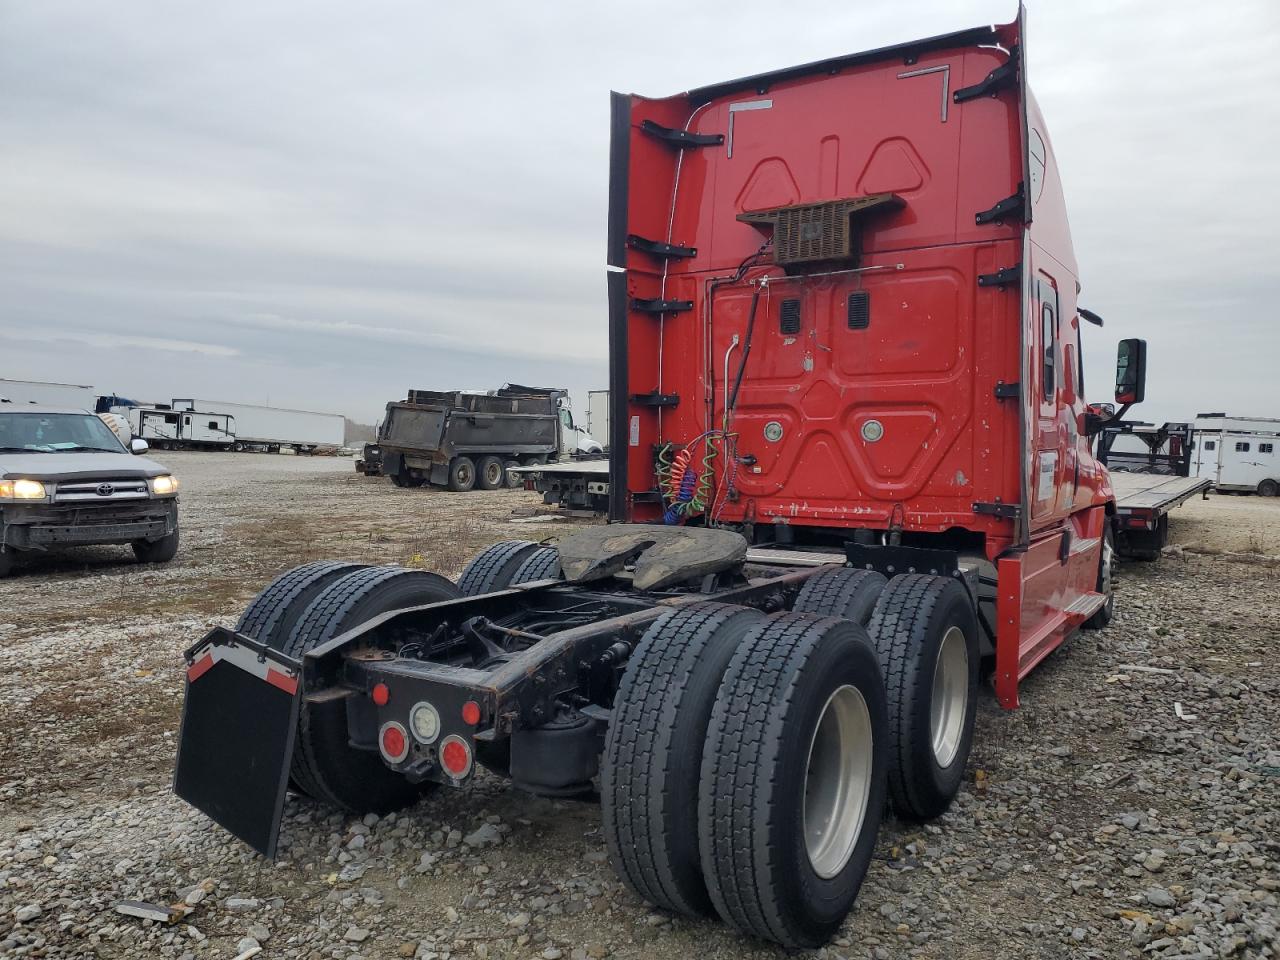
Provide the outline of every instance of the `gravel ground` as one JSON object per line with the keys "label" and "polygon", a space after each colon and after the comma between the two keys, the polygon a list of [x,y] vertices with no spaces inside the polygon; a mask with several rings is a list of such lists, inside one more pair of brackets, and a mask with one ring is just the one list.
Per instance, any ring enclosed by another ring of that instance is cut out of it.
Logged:
{"label": "gravel ground", "polygon": [[[279,862],[268,864],[168,793],[182,689],[181,651],[213,625],[230,624],[255,592],[280,570],[321,556],[421,565],[453,576],[476,549],[502,537],[551,535],[563,525],[512,525],[511,512],[537,502],[522,490],[462,495],[395,489],[385,480],[356,477],[349,460],[206,454],[161,455],[182,478],[183,548],[170,566],[138,567],[127,550],[94,548],[39,562],[0,584],[0,940],[0,957],[230,958],[261,945],[261,958],[711,958],[784,956],[712,922],[698,923],[652,911],[617,883],[606,860],[596,807],[531,798],[486,775],[468,792],[440,792],[401,815],[357,820],[332,815],[299,797],[288,800]],[[839,939],[816,957],[1275,957],[1280,908],[1280,688],[1275,647],[1280,610],[1280,500],[1217,496],[1191,502],[1174,514],[1173,545],[1159,563],[1121,566],[1117,618],[1107,631],[1078,634],[1024,684],[1022,708],[1005,714],[984,696],[965,788],[947,816],[924,827],[888,819],[863,892]],[[174,927],[119,915],[113,905],[125,899],[168,903],[185,898],[195,909]]]}

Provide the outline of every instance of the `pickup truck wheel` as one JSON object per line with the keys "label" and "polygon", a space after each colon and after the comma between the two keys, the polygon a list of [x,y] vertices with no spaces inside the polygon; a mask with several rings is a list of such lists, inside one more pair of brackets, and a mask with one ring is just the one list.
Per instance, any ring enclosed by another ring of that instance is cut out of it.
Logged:
{"label": "pickup truck wheel", "polygon": [[562,574],[558,551],[553,547],[542,547],[526,555],[508,582],[508,586],[550,579],[559,579]]}
{"label": "pickup truck wheel", "polygon": [[455,492],[466,492],[474,489],[477,479],[475,463],[468,457],[459,456],[454,458],[449,465],[448,480],[448,489]]}
{"label": "pickup truck wheel", "polygon": [[524,482],[522,475],[511,472],[511,468],[519,466],[519,462],[515,460],[509,460],[504,463],[504,480],[507,487],[511,489],[518,489],[523,487]]}
{"label": "pickup truck wheel", "polygon": [[792,608],[794,612],[841,617],[852,620],[865,627],[869,621],[878,598],[888,582],[884,576],[873,571],[834,567],[814,574],[803,585]]}
{"label": "pickup truck wheel", "polygon": [[173,532],[160,539],[154,541],[136,540],[130,544],[138,561],[142,563],[159,563],[171,561],[178,551],[179,543],[179,532],[176,527]]}
{"label": "pickup truck wheel", "polygon": [[283,653],[294,626],[310,602],[333,581],[356,570],[364,569],[367,565],[338,561],[318,561],[295,567],[279,575],[251,601],[236,624],[235,630]]}
{"label": "pickup truck wheel", "polygon": [[702,756],[698,818],[701,862],[711,899],[722,918],[737,929],[793,949],[818,947],[835,934],[853,904],[870,863],[884,807],[889,748],[885,696],[876,656],[864,628],[847,620],[783,612],[758,623],[739,644],[720,684]]}
{"label": "pickup truck wheel", "polygon": [[504,589],[509,585],[522,562],[540,548],[538,544],[523,540],[507,540],[494,544],[482,551],[467,564],[458,580],[458,587],[462,596],[476,596]]}
{"label": "pickup truck wheel", "polygon": [[1267,497],[1276,497],[1280,490],[1280,486],[1275,479],[1265,479],[1258,485],[1257,492],[1260,496]]}
{"label": "pickup truck wheel", "polygon": [[[302,702],[291,768],[292,779],[302,790],[318,800],[350,813],[385,813],[412,804],[431,784],[414,784],[399,773],[385,766],[379,753],[350,747],[345,699],[336,699],[318,703]],[[294,627],[282,651],[297,660],[309,650],[385,612],[410,606],[453,599],[460,595],[451,581],[432,573],[393,567],[372,567],[356,570],[330,582],[309,604]]]}
{"label": "pickup truck wheel", "polygon": [[501,488],[505,482],[505,465],[500,458],[493,456],[485,456],[478,462],[478,471],[476,479],[476,486],[483,490],[495,490]]}
{"label": "pickup truck wheel", "polygon": [[1106,597],[1104,605],[1082,624],[1083,628],[1093,630],[1103,629],[1111,622],[1114,612],[1113,570],[1114,566],[1114,535],[1111,524],[1111,520],[1108,516],[1104,532],[1097,585],[1097,591]]}
{"label": "pickup truck wheel", "polygon": [[943,814],[958,792],[971,746],[980,659],[974,608],[967,590],[956,580],[932,575],[910,574],[892,578],[878,601],[869,626],[885,682],[890,731],[889,791],[896,812],[905,819],[928,820]]}
{"label": "pickup truck wheel", "polygon": [[618,691],[602,759],[601,793],[604,831],[610,856],[619,875],[640,896],[654,905],[691,916],[714,914],[701,869],[696,812],[699,798],[699,779],[707,728],[725,668],[746,633],[763,618],[757,610],[728,604],[695,603],[666,614],[649,627],[628,660]]}

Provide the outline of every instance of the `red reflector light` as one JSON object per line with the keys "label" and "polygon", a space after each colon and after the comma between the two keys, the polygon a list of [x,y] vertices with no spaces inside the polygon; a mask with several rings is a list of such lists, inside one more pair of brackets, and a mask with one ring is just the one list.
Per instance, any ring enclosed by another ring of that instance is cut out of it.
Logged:
{"label": "red reflector light", "polygon": [[444,738],[440,750],[440,761],[443,768],[448,775],[455,779],[462,779],[470,773],[472,766],[472,760],[471,749],[464,740],[455,735]]}
{"label": "red reflector light", "polygon": [[403,726],[396,722],[392,721],[383,725],[380,732],[379,741],[380,749],[384,759],[391,763],[398,763],[404,760],[409,752],[409,743],[407,734]]}
{"label": "red reflector light", "polygon": [[474,701],[466,701],[461,708],[461,713],[464,723],[473,726],[477,725],[480,721],[481,717],[481,711],[479,705]]}
{"label": "red reflector light", "polygon": [[376,683],[372,689],[371,694],[372,699],[377,706],[385,706],[389,701],[389,688],[383,683]]}

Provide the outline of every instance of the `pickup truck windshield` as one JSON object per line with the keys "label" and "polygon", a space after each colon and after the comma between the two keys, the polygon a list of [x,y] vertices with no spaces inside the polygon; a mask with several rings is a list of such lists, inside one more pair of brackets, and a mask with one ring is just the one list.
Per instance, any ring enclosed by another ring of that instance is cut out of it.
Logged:
{"label": "pickup truck windshield", "polygon": [[127,452],[110,428],[96,416],[90,414],[15,412],[0,412],[0,453],[17,451],[51,453],[83,451],[89,450],[116,453]]}

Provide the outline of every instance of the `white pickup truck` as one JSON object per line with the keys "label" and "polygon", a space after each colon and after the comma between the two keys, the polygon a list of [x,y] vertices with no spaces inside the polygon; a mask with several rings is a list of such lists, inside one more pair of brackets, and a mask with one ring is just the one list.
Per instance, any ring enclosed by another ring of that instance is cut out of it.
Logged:
{"label": "white pickup truck", "polygon": [[174,557],[178,547],[177,479],[162,465],[137,455],[147,452],[147,443],[136,439],[127,447],[97,415],[78,409],[6,404],[0,407],[0,578],[11,572],[20,553],[91,544],[129,544],[141,562],[166,562]]}

